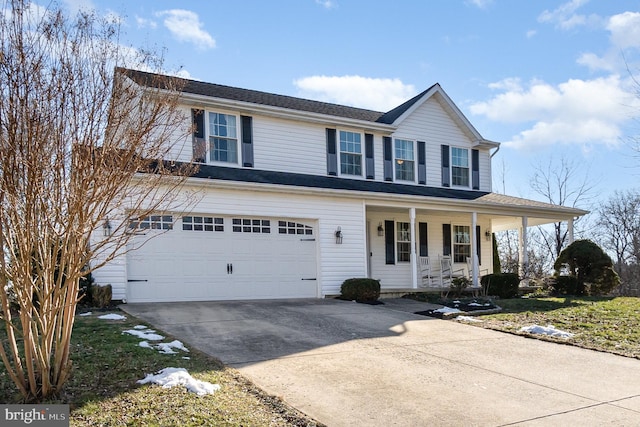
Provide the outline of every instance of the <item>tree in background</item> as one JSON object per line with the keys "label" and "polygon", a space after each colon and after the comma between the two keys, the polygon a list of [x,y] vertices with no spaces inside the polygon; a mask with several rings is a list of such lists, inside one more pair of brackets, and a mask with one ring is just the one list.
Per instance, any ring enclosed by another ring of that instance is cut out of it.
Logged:
{"label": "tree in background", "polygon": [[605,249],[614,256],[616,272],[620,275],[622,281],[621,292],[625,294],[634,294],[640,290],[640,192],[633,190],[623,192],[617,191],[605,202],[600,206],[597,212],[597,238]]}
{"label": "tree in background", "polygon": [[588,291],[590,295],[605,295],[609,293],[620,284],[620,280],[613,268],[613,264],[611,258],[596,244],[589,240],[576,240],[565,249],[561,253],[554,264],[554,268],[558,277],[563,268],[567,266],[570,277],[574,278],[580,286],[577,294],[581,294],[583,289]]}
{"label": "tree in background", "polygon": [[[593,177],[590,177],[589,171],[584,169],[584,165],[579,164],[564,157],[556,159],[552,157],[546,165],[538,164],[531,180],[531,189],[543,198],[545,202],[555,205],[576,208],[583,208],[590,205],[594,190]],[[568,229],[565,222],[556,222],[551,227],[541,226],[537,228],[541,246],[536,252],[547,252],[550,257],[548,261],[551,265],[554,259],[558,257],[568,242]],[[578,233],[578,227],[584,216],[574,222],[574,232]]]}
{"label": "tree in background", "polygon": [[[0,11],[0,241],[3,253],[0,263],[0,316],[6,331],[0,355],[9,375],[25,401],[37,401],[59,392],[71,373],[70,341],[78,296],[78,282],[81,277],[124,252],[131,233],[125,233],[128,215],[144,215],[182,203],[171,198],[172,190],[183,184],[188,171],[159,162],[171,149],[170,143],[188,135],[191,129],[179,129],[178,124],[186,122],[177,107],[180,80],[168,79],[158,84],[159,89],[142,91],[118,72],[114,77],[114,66],[123,62],[123,49],[129,56],[133,50],[119,48],[117,23],[103,21],[91,13],[81,13],[70,20],[57,5],[44,9],[23,0],[7,0]],[[150,54],[136,57],[138,67],[157,70],[161,62]]]}

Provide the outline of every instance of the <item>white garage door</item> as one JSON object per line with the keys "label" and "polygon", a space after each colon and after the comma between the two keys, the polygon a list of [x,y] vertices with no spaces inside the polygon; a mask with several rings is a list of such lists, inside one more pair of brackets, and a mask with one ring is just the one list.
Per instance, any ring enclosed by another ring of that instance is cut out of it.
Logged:
{"label": "white garage door", "polygon": [[243,217],[232,217],[208,215],[177,217],[169,215],[153,215],[132,223],[140,231],[134,238],[127,258],[128,298],[129,302],[154,302],[212,300],[286,298],[317,297],[315,228],[309,221],[294,221],[275,218]]}

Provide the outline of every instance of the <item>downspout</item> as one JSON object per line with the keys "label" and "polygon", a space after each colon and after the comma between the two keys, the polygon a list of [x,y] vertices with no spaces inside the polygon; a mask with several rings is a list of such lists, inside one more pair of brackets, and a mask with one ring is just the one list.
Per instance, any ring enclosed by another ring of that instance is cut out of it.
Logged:
{"label": "downspout", "polygon": [[491,160],[500,150],[501,146],[499,144],[496,150],[496,151],[493,152],[490,156]]}

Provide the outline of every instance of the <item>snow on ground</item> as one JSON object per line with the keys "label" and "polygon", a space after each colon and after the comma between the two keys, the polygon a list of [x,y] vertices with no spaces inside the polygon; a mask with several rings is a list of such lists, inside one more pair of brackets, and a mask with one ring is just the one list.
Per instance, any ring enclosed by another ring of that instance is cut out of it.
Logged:
{"label": "snow on ground", "polygon": [[459,321],[476,322],[482,322],[482,320],[476,318],[471,316],[458,316],[453,319]]}
{"label": "snow on ground", "polygon": [[92,312],[87,312],[83,313],[80,314],[78,315],[83,317],[92,315]]}
{"label": "snow on ground", "polygon": [[185,368],[175,368],[169,367],[161,370],[155,375],[151,374],[147,374],[145,378],[136,382],[140,384],[152,383],[160,385],[164,388],[169,388],[174,386],[183,385],[190,391],[195,393],[200,396],[211,394],[220,389],[219,384],[212,384],[207,382],[194,379]]}
{"label": "snow on ground", "polygon": [[432,311],[435,313],[459,313],[462,311],[456,308],[445,307],[447,306],[440,308]]}
{"label": "snow on ground", "polygon": [[177,349],[181,350],[185,352],[189,352],[189,351],[180,340],[175,340],[169,343],[163,343],[151,344],[147,341],[143,341],[139,343],[139,346],[145,348],[149,348],[157,350],[163,354],[176,354],[176,351],[173,351],[173,349]]}
{"label": "snow on ground", "polygon": [[99,319],[112,320],[125,320],[126,318],[126,316],[120,315],[115,313],[112,313],[104,315],[98,317]]}
{"label": "snow on ground", "polygon": [[133,329],[140,330],[147,329],[147,326],[143,325],[137,325],[133,327]]}
{"label": "snow on ground", "polygon": [[144,340],[154,341],[158,341],[166,338],[162,335],[156,334],[154,330],[147,329],[143,330],[129,329],[122,332],[132,335],[136,336]]}
{"label": "snow on ground", "polygon": [[533,326],[528,326],[520,328],[519,332],[527,332],[533,334],[540,334],[547,335],[555,337],[568,339],[574,336],[575,334],[564,331],[557,329],[552,325],[545,326],[535,325],[531,325]]}

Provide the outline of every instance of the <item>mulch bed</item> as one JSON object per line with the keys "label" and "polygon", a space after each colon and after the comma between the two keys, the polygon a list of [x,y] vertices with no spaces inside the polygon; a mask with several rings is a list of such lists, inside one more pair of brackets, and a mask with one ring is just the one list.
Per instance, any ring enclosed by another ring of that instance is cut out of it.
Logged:
{"label": "mulch bed", "polygon": [[475,299],[469,300],[454,300],[441,303],[446,307],[459,310],[456,312],[452,311],[450,312],[438,309],[415,312],[415,314],[443,319],[447,319],[459,316],[460,315],[474,315],[494,313],[501,311],[501,308],[489,300]]}

